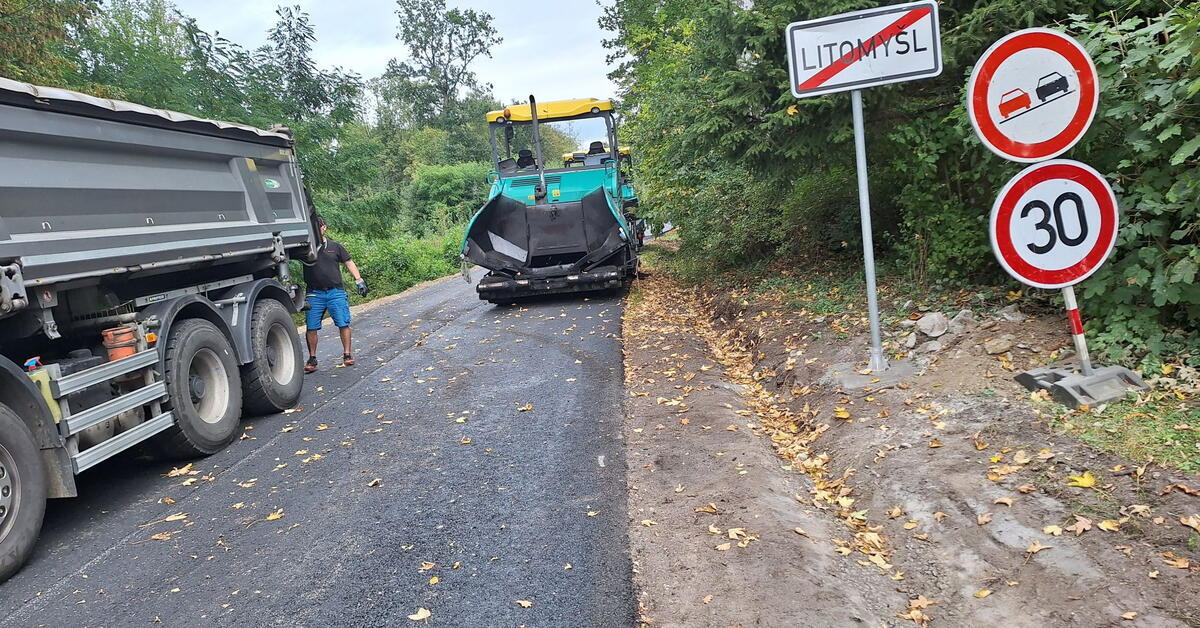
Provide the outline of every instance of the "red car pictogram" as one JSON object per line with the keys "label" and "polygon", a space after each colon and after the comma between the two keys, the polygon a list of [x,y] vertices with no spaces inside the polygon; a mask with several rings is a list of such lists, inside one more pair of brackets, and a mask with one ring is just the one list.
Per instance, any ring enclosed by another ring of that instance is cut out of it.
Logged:
{"label": "red car pictogram", "polygon": [[1002,95],[999,105],[999,112],[1002,117],[1007,118],[1021,110],[1030,108],[1032,103],[1029,94],[1020,89],[1014,89]]}

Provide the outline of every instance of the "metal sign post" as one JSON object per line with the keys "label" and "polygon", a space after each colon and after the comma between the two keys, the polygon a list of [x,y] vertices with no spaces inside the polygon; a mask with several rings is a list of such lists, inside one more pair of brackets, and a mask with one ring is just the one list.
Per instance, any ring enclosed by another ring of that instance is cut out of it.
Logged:
{"label": "metal sign post", "polygon": [[861,90],[868,87],[933,77],[941,74],[942,66],[937,2],[923,1],[858,11],[789,24],[786,30],[791,88],[794,96],[802,98],[846,91],[851,92],[856,164],[871,342],[869,368],[876,373],[887,370],[889,366],[883,355],[877,295]]}
{"label": "metal sign post", "polygon": [[878,307],[869,194],[861,90],[852,90],[851,95],[853,124],[855,137],[855,150],[860,212],[869,318],[871,335],[871,345],[869,367],[872,371],[878,372],[887,369],[888,365],[883,355]]}
{"label": "metal sign post", "polygon": [[1082,375],[1091,377],[1094,373],[1087,346],[1082,323],[1074,291],[1073,286],[1062,287],[1062,292],[1067,312],[1071,325],[1073,339],[1077,355],[1080,361]]}

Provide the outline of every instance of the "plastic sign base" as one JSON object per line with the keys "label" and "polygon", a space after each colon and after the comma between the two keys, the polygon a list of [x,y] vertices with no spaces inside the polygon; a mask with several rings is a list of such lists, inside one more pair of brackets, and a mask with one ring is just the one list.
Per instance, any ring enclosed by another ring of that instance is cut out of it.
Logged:
{"label": "plastic sign base", "polygon": [[1071,369],[1056,367],[1045,367],[1032,369],[1019,374],[1013,379],[1031,391],[1047,390],[1053,399],[1066,406],[1078,409],[1083,406],[1093,407],[1099,404],[1121,399],[1131,390],[1145,391],[1150,389],[1135,372],[1119,366],[1097,367],[1091,375],[1081,375]]}

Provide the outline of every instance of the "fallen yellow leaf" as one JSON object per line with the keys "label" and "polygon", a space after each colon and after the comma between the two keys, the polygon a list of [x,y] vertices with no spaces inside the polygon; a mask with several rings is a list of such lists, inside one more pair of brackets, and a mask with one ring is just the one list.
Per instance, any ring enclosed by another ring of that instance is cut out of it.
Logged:
{"label": "fallen yellow leaf", "polygon": [[525,600],[516,600],[516,604],[517,604],[523,608],[529,608],[533,605],[531,601]]}
{"label": "fallen yellow leaf", "polygon": [[1075,515],[1076,520],[1074,524],[1066,528],[1067,531],[1075,532],[1076,536],[1079,536],[1091,528],[1092,521],[1090,519],[1077,515]]}
{"label": "fallen yellow leaf", "polygon": [[1093,488],[1097,481],[1095,476],[1089,471],[1085,471],[1082,475],[1074,476],[1069,476],[1068,486],[1087,488]]}
{"label": "fallen yellow leaf", "polygon": [[415,613],[411,615],[408,615],[408,618],[413,621],[422,621],[426,620],[431,617],[431,613],[427,608],[419,607]]}
{"label": "fallen yellow leaf", "polygon": [[990,590],[985,588],[980,590],[973,594],[974,598],[982,599],[987,597],[993,592]]}
{"label": "fallen yellow leaf", "polygon": [[1043,546],[1040,542],[1035,540],[1032,544],[1029,545],[1027,549],[1027,553],[1031,554],[1035,554],[1043,550],[1052,548],[1049,546]]}
{"label": "fallen yellow leaf", "polygon": [[1115,532],[1119,530],[1119,522],[1112,520],[1104,520],[1096,524],[1096,527],[1102,530],[1110,532]]}

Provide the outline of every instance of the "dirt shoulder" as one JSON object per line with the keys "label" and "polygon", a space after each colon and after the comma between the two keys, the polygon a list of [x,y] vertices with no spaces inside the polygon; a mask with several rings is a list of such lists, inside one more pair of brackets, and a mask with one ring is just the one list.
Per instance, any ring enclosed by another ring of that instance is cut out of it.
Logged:
{"label": "dirt shoulder", "polygon": [[[728,626],[959,625],[1200,626],[1200,477],[1096,451],[1053,427],[1027,392],[1011,382],[1012,372],[1049,359],[1057,334],[1046,322],[987,318],[943,340],[941,347],[917,353],[924,373],[899,387],[842,392],[824,376],[832,365],[864,357],[866,343],[849,324],[836,334],[838,320],[799,315],[790,308],[728,295],[709,296],[654,275],[635,288],[625,319],[630,534],[643,623],[653,626]],[[1013,345],[1001,354],[988,354],[983,343],[1002,338]],[[908,328],[894,329],[891,342],[903,347]]]}

